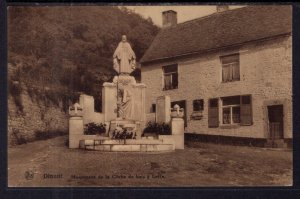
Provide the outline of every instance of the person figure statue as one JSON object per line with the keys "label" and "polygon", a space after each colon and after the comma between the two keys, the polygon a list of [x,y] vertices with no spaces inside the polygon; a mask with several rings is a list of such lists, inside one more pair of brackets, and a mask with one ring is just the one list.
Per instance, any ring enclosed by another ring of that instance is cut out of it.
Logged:
{"label": "person figure statue", "polygon": [[135,54],[130,45],[127,41],[126,35],[122,35],[122,40],[118,45],[113,55],[113,65],[114,69],[119,73],[117,74],[130,74],[135,68],[136,61],[136,57]]}
{"label": "person figure statue", "polygon": [[134,118],[134,103],[132,94],[129,89],[122,89],[124,90],[120,90],[120,92],[118,102],[118,117],[123,119],[127,119],[130,120]]}

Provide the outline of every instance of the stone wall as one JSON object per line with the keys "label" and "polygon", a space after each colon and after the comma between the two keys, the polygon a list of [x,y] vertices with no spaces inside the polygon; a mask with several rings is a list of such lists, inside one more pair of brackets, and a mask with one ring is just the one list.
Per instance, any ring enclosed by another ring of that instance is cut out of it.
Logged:
{"label": "stone wall", "polygon": [[37,131],[44,132],[63,132],[68,133],[68,114],[63,111],[61,107],[56,106],[51,103],[49,103],[47,107],[43,102],[38,103],[30,98],[26,90],[23,90],[21,97],[23,107],[23,112],[19,111],[18,107],[16,105],[12,96],[10,94],[8,97],[8,145],[11,146],[17,144],[17,138],[23,138],[27,141],[31,141],[35,140],[35,134]]}
{"label": "stone wall", "polygon": [[79,103],[83,109],[83,123],[84,125],[90,123],[94,122],[95,123],[104,123],[104,114],[97,112],[95,112],[95,101],[93,96],[90,96],[85,94],[81,94],[79,99]]}
{"label": "stone wall", "polygon": [[[151,104],[155,104],[156,98],[163,95],[169,95],[172,101],[186,100],[187,118],[187,126],[184,131],[191,133],[232,136],[260,138],[267,138],[268,134],[266,127],[267,123],[266,102],[272,101],[281,102],[284,106],[284,138],[292,138],[292,45],[291,36],[284,36],[267,40],[255,42],[250,42],[239,47],[220,50],[200,55],[196,57],[157,63],[145,66],[142,66],[142,82],[147,85],[146,94],[146,113],[150,113],[151,108]],[[230,128],[226,128],[221,126],[217,128],[208,128],[208,100],[211,98],[217,98],[238,95],[252,95],[253,126],[237,126]],[[239,52],[240,56],[240,81],[222,83],[222,72],[220,56]],[[178,63],[178,89],[162,91],[163,79],[162,66]],[[193,111],[193,100],[204,99],[203,119],[199,120],[192,120],[190,117]]]}

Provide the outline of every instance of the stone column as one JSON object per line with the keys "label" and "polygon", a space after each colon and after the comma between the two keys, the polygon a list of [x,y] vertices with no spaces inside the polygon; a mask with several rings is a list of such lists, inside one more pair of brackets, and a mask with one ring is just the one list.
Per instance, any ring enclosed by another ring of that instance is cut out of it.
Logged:
{"label": "stone column", "polygon": [[157,98],[156,103],[156,122],[161,123],[169,123],[171,119],[170,112],[170,108],[171,101],[169,96],[161,96]]}
{"label": "stone column", "polygon": [[77,103],[74,104],[74,105],[69,108],[69,117],[70,115],[69,122],[69,148],[79,148],[79,143],[80,139],[82,139],[84,132],[83,112],[83,110],[81,106]]}
{"label": "stone column", "polygon": [[69,120],[69,148],[79,148],[79,142],[82,137],[83,133],[84,135],[84,131],[83,118],[80,116],[71,116]]}
{"label": "stone column", "polygon": [[172,134],[173,139],[174,137],[175,145],[175,149],[184,149],[184,120],[181,118],[172,118],[171,124]]}
{"label": "stone column", "polygon": [[105,82],[103,85],[102,94],[102,111],[104,115],[104,120],[105,122],[109,122],[116,119],[117,117],[117,91],[116,84],[112,83]]}
{"label": "stone column", "polygon": [[136,84],[136,86],[134,87],[137,92],[136,91],[136,96],[135,100],[138,110],[136,112],[138,113],[136,118],[135,119],[135,120],[140,122],[140,128],[143,129],[145,128],[146,117],[146,113],[145,106],[146,97],[145,93],[146,87],[145,85],[140,83],[141,84]]}
{"label": "stone column", "polygon": [[175,149],[184,149],[184,120],[183,118],[184,114],[184,110],[181,108],[176,104],[172,110],[171,113],[172,118],[171,122],[171,126],[172,136],[174,138],[175,144]]}
{"label": "stone column", "polygon": [[94,110],[94,97],[89,95],[81,94],[80,96],[79,103],[82,108],[83,106],[83,123],[86,124],[92,122],[93,122]]}

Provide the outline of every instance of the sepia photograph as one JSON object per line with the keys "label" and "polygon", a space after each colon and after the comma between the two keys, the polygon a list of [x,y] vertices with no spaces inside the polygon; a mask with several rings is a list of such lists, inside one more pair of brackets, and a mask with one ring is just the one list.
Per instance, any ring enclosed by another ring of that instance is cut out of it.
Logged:
{"label": "sepia photograph", "polygon": [[9,188],[28,187],[207,187],[258,187],[293,186],[293,144],[292,35],[292,6],[271,4],[253,5],[212,4],[208,5],[174,5],[170,4],[144,5],[116,5],[82,4],[40,5],[7,5],[7,105],[7,151],[7,184]]}

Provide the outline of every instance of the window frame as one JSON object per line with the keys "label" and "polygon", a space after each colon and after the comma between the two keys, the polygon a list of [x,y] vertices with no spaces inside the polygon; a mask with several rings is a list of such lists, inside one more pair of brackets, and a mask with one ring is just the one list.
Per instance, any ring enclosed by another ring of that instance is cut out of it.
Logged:
{"label": "window frame", "polygon": [[[225,125],[239,125],[241,123],[240,119],[241,121],[240,117],[241,119],[241,112],[239,117],[239,121],[238,123],[234,122],[233,117],[233,109],[234,107],[238,107],[241,108],[241,105],[239,104],[229,105],[225,105],[224,107],[223,102],[222,100],[222,115],[221,113],[222,119],[222,123],[220,124]],[[230,123],[224,123],[223,114],[223,109],[225,108],[229,108],[230,110]]]}
{"label": "window frame", "polygon": [[[193,112],[202,112],[204,109],[204,99],[197,99],[193,100]],[[195,105],[196,101],[200,101],[201,102],[201,106],[200,110],[195,110]]]}
{"label": "window frame", "polygon": [[[239,107],[241,110],[241,96],[239,95],[237,96],[233,96],[221,97],[221,125],[223,126],[230,125],[228,126],[235,125],[239,125],[241,122],[241,113],[240,111],[239,122],[237,123],[236,124],[233,120],[233,108],[235,107]],[[225,98],[229,98],[232,97],[238,97],[239,99],[239,104],[234,104],[224,105],[224,100]],[[224,112],[224,108],[229,108],[230,110],[230,123],[224,123],[224,116],[223,118]]]}
{"label": "window frame", "polygon": [[156,103],[152,103],[154,104],[151,104],[151,109],[150,113],[156,113]]}
{"label": "window frame", "polygon": [[[231,126],[235,125],[244,126],[248,126],[253,125],[253,121],[252,102],[252,95],[248,94],[250,95],[241,95],[233,96],[221,97],[221,115],[220,113],[221,126]],[[245,113],[242,109],[244,105],[249,106],[250,106],[250,122],[246,123],[242,121],[242,118],[245,117]],[[234,104],[224,105],[224,99],[229,97],[239,97],[239,104]],[[223,110],[225,108],[230,108],[230,123],[224,123]],[[235,107],[239,107],[240,111],[239,116],[239,121],[238,123],[234,122],[233,117],[233,108]],[[247,97],[248,97],[249,101],[250,102],[244,103],[243,97],[244,98]]]}
{"label": "window frame", "polygon": [[[179,82],[178,79],[178,64],[172,64],[168,65],[162,66],[162,74],[163,78],[162,85],[163,83],[162,88],[163,91],[170,90],[178,89]],[[166,88],[165,79],[166,76],[170,76],[171,82],[171,88]],[[176,71],[166,72],[165,71],[166,69],[164,68],[170,67],[174,67],[172,66],[176,66]],[[173,75],[177,75],[177,85],[173,85]]]}
{"label": "window frame", "polygon": [[[241,74],[240,73],[240,54],[238,53],[231,53],[233,54],[224,55],[220,56],[221,70],[221,82],[224,83],[238,81],[240,81]],[[231,78],[230,80],[224,80],[224,69],[225,67],[229,67]],[[235,56],[237,57],[236,61],[231,62],[227,63],[223,63],[223,59],[231,56]],[[238,67],[238,69],[239,73],[238,78],[234,78],[233,67]]]}

